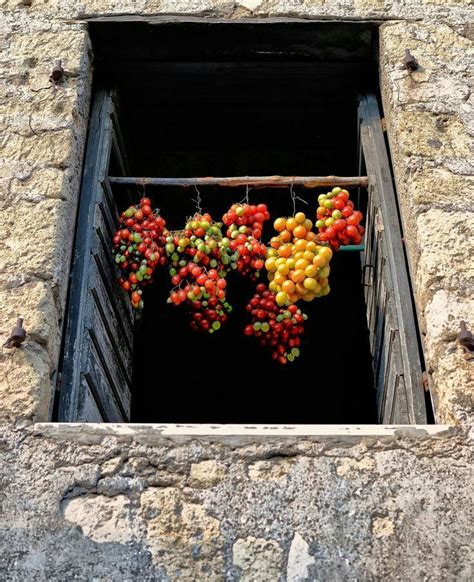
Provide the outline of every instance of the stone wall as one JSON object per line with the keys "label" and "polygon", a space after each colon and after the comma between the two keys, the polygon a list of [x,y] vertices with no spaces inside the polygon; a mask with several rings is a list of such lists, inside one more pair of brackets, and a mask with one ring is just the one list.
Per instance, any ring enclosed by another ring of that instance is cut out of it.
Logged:
{"label": "stone wall", "polygon": [[0,521],[3,531],[0,565],[4,580],[47,580],[51,582],[70,580],[212,580],[268,582],[314,580],[472,580],[471,523],[468,507],[469,453],[462,435],[363,437],[243,439],[181,438],[161,435],[159,429],[141,428],[103,429],[80,426],[56,428],[50,427],[18,428],[4,433],[2,442],[6,464],[1,472],[2,486]]}
{"label": "stone wall", "polygon": [[[468,435],[473,383],[472,367],[455,341],[460,319],[472,317],[473,236],[472,187],[472,99],[469,70],[472,59],[472,28],[468,0],[244,0],[240,2],[201,0],[1,0],[0,98],[1,132],[0,263],[0,339],[3,344],[18,314],[24,315],[28,338],[20,350],[0,349],[0,415],[3,420],[1,442],[0,578],[9,580],[122,579],[160,580],[177,579],[220,580],[471,579],[468,526],[470,460]],[[96,15],[138,14],[161,15],[170,13],[203,17],[237,18],[276,17],[380,20],[380,78],[407,247],[438,421],[459,427],[441,436],[355,437],[348,442],[297,439],[290,443],[278,439],[233,445],[197,438],[182,442],[133,431],[98,437],[85,427],[72,435],[60,431],[52,434],[29,423],[49,419],[62,326],[91,87],[91,54],[85,18]],[[55,60],[61,57],[67,73],[63,82],[53,88],[48,79]],[[410,48],[421,66],[411,75],[401,65],[405,48]]]}

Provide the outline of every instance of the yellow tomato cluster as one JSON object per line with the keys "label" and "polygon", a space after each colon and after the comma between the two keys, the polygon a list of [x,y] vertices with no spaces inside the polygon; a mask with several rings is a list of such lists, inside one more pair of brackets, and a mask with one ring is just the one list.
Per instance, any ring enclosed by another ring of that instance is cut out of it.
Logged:
{"label": "yellow tomato cluster", "polygon": [[328,247],[317,245],[315,241],[316,235],[311,229],[313,225],[303,212],[299,212],[293,217],[275,219],[274,228],[279,234],[271,239],[269,248],[267,252],[265,266],[268,272],[269,288],[276,296],[277,305],[282,306],[292,304],[301,299],[309,301],[328,294],[330,290],[328,279],[330,271],[329,263],[332,256],[332,250]]}

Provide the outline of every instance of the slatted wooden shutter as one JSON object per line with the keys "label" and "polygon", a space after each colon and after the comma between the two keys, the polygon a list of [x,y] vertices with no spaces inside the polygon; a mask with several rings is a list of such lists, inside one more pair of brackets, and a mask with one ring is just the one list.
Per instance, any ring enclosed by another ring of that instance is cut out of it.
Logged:
{"label": "slatted wooden shutter", "polygon": [[374,373],[377,390],[377,399],[379,422],[386,424],[410,424],[426,422],[426,411],[422,378],[422,372],[413,305],[393,182],[376,97],[371,95],[362,99],[359,108],[360,136],[363,155],[369,179],[369,202],[367,212],[366,246],[363,255],[363,278]]}
{"label": "slatted wooden shutter", "polygon": [[79,207],[78,220],[72,267],[62,367],[58,416],[60,421],[121,422],[130,420],[130,395],[132,374],[133,316],[130,305],[119,286],[111,249],[111,238],[118,224],[118,214],[107,177],[111,153],[115,156],[116,164],[122,172],[126,171],[112,93],[108,90],[99,90],[96,94],[92,110]]}

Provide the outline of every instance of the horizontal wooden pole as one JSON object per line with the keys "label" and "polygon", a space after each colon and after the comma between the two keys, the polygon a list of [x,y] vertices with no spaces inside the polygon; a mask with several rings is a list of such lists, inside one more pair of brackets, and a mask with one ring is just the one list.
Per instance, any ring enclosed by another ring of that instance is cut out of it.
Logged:
{"label": "horizontal wooden pole", "polygon": [[323,176],[243,176],[239,177],[222,177],[168,178],[122,177],[108,177],[111,184],[134,186],[144,186],[148,185],[157,186],[178,186],[182,187],[207,186],[239,187],[264,188],[287,188],[291,186],[302,186],[307,188],[328,187],[335,187],[337,186],[347,188],[362,187],[366,188],[368,185],[368,177],[364,176],[358,177]]}

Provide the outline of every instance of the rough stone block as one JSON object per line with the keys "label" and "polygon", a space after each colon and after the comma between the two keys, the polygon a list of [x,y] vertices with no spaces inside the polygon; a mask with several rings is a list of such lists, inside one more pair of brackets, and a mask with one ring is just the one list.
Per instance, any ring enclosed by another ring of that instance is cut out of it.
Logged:
{"label": "rough stone block", "polygon": [[226,468],[224,464],[215,460],[208,460],[197,463],[193,463],[191,466],[190,475],[190,485],[194,487],[205,487],[203,488],[211,487],[223,479],[226,473]]}
{"label": "rough stone block", "polygon": [[6,238],[4,251],[0,257],[0,273],[27,274],[45,280],[51,279],[60,283],[65,287],[68,280],[63,275],[68,272],[69,259],[71,251],[69,244],[71,240],[70,234],[74,223],[69,204],[59,200],[48,199],[34,204],[26,204],[16,205],[0,212],[0,227]]}
{"label": "rough stone block", "polygon": [[19,287],[0,289],[0,331],[1,335],[0,342],[4,344],[19,315],[24,318],[24,327],[30,339],[45,347],[53,356],[57,356],[60,342],[58,324],[58,316],[51,283],[39,281],[32,281]]}
{"label": "rough stone block", "polygon": [[235,542],[232,549],[233,563],[241,569],[242,573],[240,579],[241,582],[273,582],[279,579],[279,574],[282,567],[283,559],[283,550],[279,544],[272,540],[250,536],[244,539],[240,539]]}
{"label": "rough stone block", "polygon": [[202,505],[187,502],[181,491],[175,488],[149,488],[141,495],[141,515],[147,523],[147,529],[146,538],[156,566],[165,568],[168,576],[172,579],[179,577],[190,580],[195,579],[219,580],[223,578],[224,564],[224,557],[222,551],[222,539],[220,533],[220,522],[208,514]]}
{"label": "rough stone block", "polygon": [[436,291],[443,289],[460,296],[469,297],[472,293],[474,281],[474,267],[470,259],[474,256],[474,213],[454,212],[447,212],[433,208],[420,215],[417,220],[417,246],[419,250],[415,280],[415,288],[419,304],[423,308]]}
{"label": "rough stone block", "polygon": [[80,527],[84,535],[99,543],[125,543],[133,541],[139,534],[139,523],[134,516],[129,498],[124,495],[119,495],[112,497],[91,494],[90,495],[64,500],[61,505],[61,512],[66,520]]}
{"label": "rough stone block", "polygon": [[11,37],[8,50],[5,56],[10,60],[17,59],[23,60],[28,57],[32,57],[38,62],[51,64],[51,71],[56,60],[61,59],[65,69],[74,74],[79,74],[85,53],[89,44],[88,36],[85,30],[79,30],[65,26],[63,30],[52,32],[42,31],[41,34],[34,34],[35,31],[14,33]]}
{"label": "rough stone block", "polygon": [[28,419],[41,422],[49,420],[52,393],[51,372],[51,364],[49,355],[44,348],[35,342],[26,340],[20,349],[7,350],[1,347],[0,356],[0,422],[10,422],[21,419]]}

